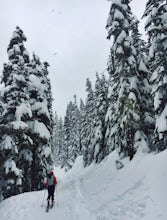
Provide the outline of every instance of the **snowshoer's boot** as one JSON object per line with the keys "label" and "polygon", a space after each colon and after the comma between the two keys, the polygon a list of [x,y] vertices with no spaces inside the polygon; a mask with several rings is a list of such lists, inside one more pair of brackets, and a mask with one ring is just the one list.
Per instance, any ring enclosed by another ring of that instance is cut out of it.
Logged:
{"label": "snowshoer's boot", "polygon": [[47,202],[46,212],[50,211],[49,210],[50,204],[48,199]]}
{"label": "snowshoer's boot", "polygon": [[53,199],[50,207],[52,208],[54,205],[54,201]]}

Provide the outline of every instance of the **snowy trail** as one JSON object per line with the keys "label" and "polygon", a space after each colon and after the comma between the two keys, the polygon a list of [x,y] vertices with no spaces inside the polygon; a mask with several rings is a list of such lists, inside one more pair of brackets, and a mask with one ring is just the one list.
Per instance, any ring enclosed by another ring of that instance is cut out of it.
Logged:
{"label": "snowy trail", "polygon": [[[41,203],[43,195],[43,192],[35,192],[31,193],[27,193],[17,196],[15,200],[14,197],[7,200],[3,202],[3,207],[1,204],[0,206],[1,220],[8,220],[6,219],[13,220],[34,220],[41,219],[41,220],[45,219],[49,217],[51,219],[69,220],[74,219],[72,220],[89,219],[94,219],[89,213],[80,203],[74,202],[75,199],[72,199],[71,198],[71,193],[65,195],[70,197],[68,198],[69,197],[62,198],[64,199],[60,201],[59,205],[55,204],[55,206],[51,209],[50,209],[48,213],[45,212],[46,206],[46,201],[44,206],[42,208],[40,203]],[[69,198],[72,200],[70,201],[69,202]],[[63,200],[68,199],[67,201]]]}
{"label": "snowy trail", "polygon": [[69,220],[150,220],[166,220],[167,218],[166,208],[167,200],[166,196],[167,194],[167,174],[165,166],[167,159],[167,151],[165,151],[158,155],[142,155],[137,157],[131,162],[123,161],[126,166],[120,170],[116,170],[115,166],[116,154],[114,153],[105,159],[101,164],[97,165],[93,164],[87,168],[82,168],[82,158],[78,158],[72,170],[66,173],[62,170],[58,169],[54,170],[58,180],[58,185],[57,189],[58,195],[58,206],[56,198],[57,195],[55,191],[55,206],[47,213],[45,212],[46,204],[46,195],[44,205],[42,208],[41,206],[44,194],[44,191],[26,193],[12,197],[0,203],[0,220],[44,220],[48,219]]}

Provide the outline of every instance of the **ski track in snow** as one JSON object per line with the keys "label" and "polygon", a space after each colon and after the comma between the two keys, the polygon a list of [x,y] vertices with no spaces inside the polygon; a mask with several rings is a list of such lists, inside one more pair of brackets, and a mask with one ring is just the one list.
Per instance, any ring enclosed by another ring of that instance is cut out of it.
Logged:
{"label": "ski track in snow", "polygon": [[167,173],[164,165],[167,159],[167,150],[164,154],[158,155],[148,155],[143,158],[137,157],[130,163],[124,161],[125,167],[119,171],[115,169],[115,158],[114,153],[107,158],[99,165],[92,164],[87,168],[82,168],[82,158],[78,158],[72,170],[66,173],[63,170],[55,169],[55,173],[58,180],[57,191],[55,191],[55,206],[46,213],[46,204],[47,192],[45,196],[43,207],[41,207],[45,191],[31,192],[18,195],[5,200],[0,205],[0,220],[44,220],[48,219],[69,220],[167,220],[166,207],[167,201],[166,197],[167,193],[166,187],[167,181]]}

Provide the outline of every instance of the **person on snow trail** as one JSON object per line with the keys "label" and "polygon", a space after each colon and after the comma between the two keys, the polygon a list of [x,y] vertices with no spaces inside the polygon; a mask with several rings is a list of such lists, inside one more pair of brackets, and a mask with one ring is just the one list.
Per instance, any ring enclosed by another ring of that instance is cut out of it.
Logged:
{"label": "person on snow trail", "polygon": [[54,203],[54,195],[55,189],[57,182],[57,180],[53,172],[54,171],[51,171],[47,174],[46,187],[48,190],[47,204],[49,207],[50,203],[50,198],[52,202],[53,205]]}

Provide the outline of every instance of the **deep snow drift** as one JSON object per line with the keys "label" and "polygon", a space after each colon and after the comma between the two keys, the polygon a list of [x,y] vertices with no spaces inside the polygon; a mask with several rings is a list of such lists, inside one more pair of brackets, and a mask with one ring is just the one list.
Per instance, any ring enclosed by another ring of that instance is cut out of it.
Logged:
{"label": "deep snow drift", "polygon": [[130,163],[127,159],[122,162],[126,165],[121,169],[117,171],[115,162],[117,158],[116,152],[114,152],[104,159],[104,161],[98,165],[93,164],[87,168],[83,168],[82,163],[82,157],[78,158],[72,170],[66,173],[58,168],[54,170],[58,180],[57,193],[54,194],[58,196],[58,206],[57,204],[57,199],[54,208],[47,213],[45,211],[46,203],[46,199],[43,207],[41,207],[44,194],[44,191],[26,193],[7,199],[0,204],[0,220],[44,220],[48,219],[67,220],[145,220],[167,220],[167,173],[166,169],[167,153],[167,149],[159,154],[138,154]]}

